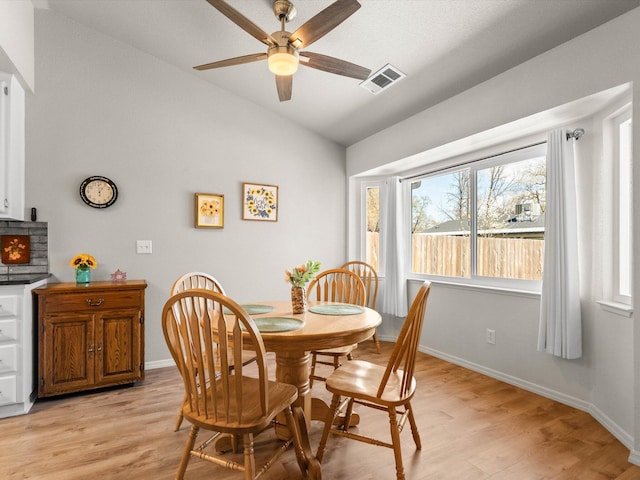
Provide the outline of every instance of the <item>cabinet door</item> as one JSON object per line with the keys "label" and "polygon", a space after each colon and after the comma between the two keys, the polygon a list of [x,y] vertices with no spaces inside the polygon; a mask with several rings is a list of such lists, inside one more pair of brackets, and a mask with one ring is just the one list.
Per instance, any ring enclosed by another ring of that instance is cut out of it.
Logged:
{"label": "cabinet door", "polygon": [[40,341],[41,353],[39,357],[40,362],[38,388],[39,396],[55,395],[84,389],[94,384],[94,358],[95,354],[94,333],[94,321],[93,316],[86,314],[75,314],[71,313],[64,315],[49,315],[44,318],[44,330],[41,334]]}
{"label": "cabinet door", "polygon": [[106,311],[96,315],[96,338],[98,354],[96,358],[96,385],[105,384],[128,383],[142,379],[141,350],[141,311],[132,309],[124,309],[122,310]]}

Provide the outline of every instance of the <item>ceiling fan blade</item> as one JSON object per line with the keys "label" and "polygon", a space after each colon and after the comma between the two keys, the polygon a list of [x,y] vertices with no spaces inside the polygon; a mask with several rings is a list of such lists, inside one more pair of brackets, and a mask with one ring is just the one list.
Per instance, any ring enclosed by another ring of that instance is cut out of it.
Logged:
{"label": "ceiling fan blade", "polygon": [[200,71],[205,70],[223,67],[249,63],[265,59],[269,56],[265,53],[257,53],[248,55],[237,57],[201,65],[193,67],[195,69]]}
{"label": "ceiling fan blade", "polygon": [[207,2],[219,11],[237,25],[258,40],[263,43],[269,46],[273,46],[277,44],[277,42],[271,35],[267,33],[230,5],[225,0],[207,0]]}
{"label": "ceiling fan blade", "polygon": [[292,95],[292,81],[293,75],[283,76],[276,75],[276,85],[278,93],[279,98],[281,102],[290,100]]}
{"label": "ceiling fan blade", "polygon": [[300,64],[313,68],[324,71],[361,80],[365,80],[371,74],[371,70],[367,68],[330,56],[304,51],[306,52],[300,52]]}
{"label": "ceiling fan blade", "polygon": [[289,42],[295,45],[297,40],[302,42],[302,47],[307,47],[333,29],[358,10],[361,6],[357,0],[338,0],[314,16],[296,30],[289,38]]}

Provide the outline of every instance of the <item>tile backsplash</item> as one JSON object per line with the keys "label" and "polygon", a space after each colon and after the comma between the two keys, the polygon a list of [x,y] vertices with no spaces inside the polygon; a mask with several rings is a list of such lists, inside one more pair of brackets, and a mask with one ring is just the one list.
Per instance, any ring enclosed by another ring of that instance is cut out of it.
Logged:
{"label": "tile backsplash", "polygon": [[0,221],[0,235],[28,235],[30,238],[30,259],[29,263],[21,264],[14,264],[6,265],[0,262],[0,275],[19,276],[23,275],[46,274],[49,272],[48,256],[48,222],[42,222],[2,221]]}

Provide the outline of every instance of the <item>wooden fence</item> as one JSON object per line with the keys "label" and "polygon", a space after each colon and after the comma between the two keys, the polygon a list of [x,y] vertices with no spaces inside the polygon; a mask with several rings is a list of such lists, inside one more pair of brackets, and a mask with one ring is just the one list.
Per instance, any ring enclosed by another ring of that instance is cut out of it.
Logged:
{"label": "wooden fence", "polygon": [[[518,279],[541,280],[543,263],[544,243],[543,239],[533,239],[494,237],[478,237],[478,257],[477,274],[481,276]],[[470,273],[470,237],[456,236],[414,234],[412,238],[412,272],[448,276],[468,277]],[[368,262],[378,269],[379,233],[367,232]]]}

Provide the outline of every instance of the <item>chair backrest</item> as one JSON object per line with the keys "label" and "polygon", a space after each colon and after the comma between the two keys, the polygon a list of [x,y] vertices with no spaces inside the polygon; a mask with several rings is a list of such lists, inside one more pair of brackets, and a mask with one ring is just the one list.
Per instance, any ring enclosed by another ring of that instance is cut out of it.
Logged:
{"label": "chair backrest", "polygon": [[364,285],[361,279],[354,273],[345,269],[329,269],[318,274],[311,282],[308,289],[307,296],[307,300],[327,301],[353,304],[362,306],[366,305],[366,294]]}
{"label": "chair backrest", "polygon": [[386,370],[378,389],[377,396],[381,397],[391,374],[399,370],[402,372],[401,377],[400,394],[403,396],[409,392],[412,386],[415,361],[423,326],[427,301],[430,292],[431,282],[425,281],[420,288],[411,306],[388,362]]}
{"label": "chair backrest", "polygon": [[[182,377],[185,390],[185,403],[193,414],[221,426],[230,428],[243,422],[243,412],[259,410],[263,416],[267,414],[269,407],[267,403],[267,371],[263,341],[253,321],[235,301],[217,292],[201,289],[192,289],[172,295],[166,303],[162,313],[163,332],[168,347]],[[242,357],[243,349],[253,351],[256,356],[256,367],[252,366],[251,377],[255,377],[255,367],[258,371],[257,380],[251,381],[252,386],[249,390],[239,378],[243,376],[243,366]],[[231,360],[234,364],[234,369],[228,368]]]}
{"label": "chair backrest", "polygon": [[364,283],[367,300],[366,306],[375,310],[378,290],[378,284],[379,282],[377,273],[371,265],[365,262],[359,261],[351,261],[342,265],[340,268],[349,270],[357,274]]}
{"label": "chair backrest", "polygon": [[226,295],[226,294],[221,284],[212,276],[206,273],[200,272],[189,272],[179,277],[174,283],[169,294],[172,295],[186,290],[195,289],[203,289],[215,291]]}

